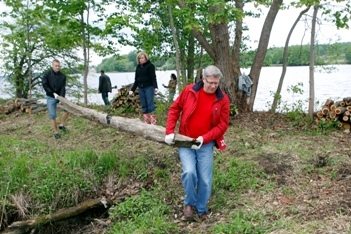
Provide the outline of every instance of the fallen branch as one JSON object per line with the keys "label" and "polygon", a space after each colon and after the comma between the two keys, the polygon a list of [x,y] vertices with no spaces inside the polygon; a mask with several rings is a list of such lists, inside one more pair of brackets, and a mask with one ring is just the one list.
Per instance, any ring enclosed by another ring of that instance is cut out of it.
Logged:
{"label": "fallen branch", "polygon": [[[94,121],[107,126],[139,136],[164,144],[167,144],[164,142],[165,134],[165,128],[161,126],[147,124],[143,122],[138,119],[133,119],[116,116],[111,116],[105,113],[99,112],[95,110],[90,109],[79,106],[69,101],[65,98],[59,96],[58,98],[61,104],[61,107],[67,111],[77,116],[83,117],[92,121]],[[170,146],[177,147],[191,147],[191,145],[195,144],[199,145],[201,143],[194,139],[180,134],[175,134],[175,144]]]}
{"label": "fallen branch", "polygon": [[65,208],[58,211],[52,214],[41,216],[35,219],[22,221],[18,221],[13,223],[9,226],[7,228],[3,233],[6,234],[19,234],[28,233],[32,230],[38,226],[63,220],[68,218],[73,217],[85,212],[90,209],[101,207],[103,206],[106,207],[106,201],[103,196],[103,199],[92,199],[81,203],[74,207]]}

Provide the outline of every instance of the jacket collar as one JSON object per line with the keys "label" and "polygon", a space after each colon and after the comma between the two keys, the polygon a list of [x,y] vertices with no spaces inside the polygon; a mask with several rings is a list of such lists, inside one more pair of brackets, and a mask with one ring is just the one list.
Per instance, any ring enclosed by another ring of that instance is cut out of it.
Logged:
{"label": "jacket collar", "polygon": [[[196,92],[198,92],[202,87],[203,89],[204,83],[202,80],[200,81],[193,86],[192,89]],[[216,93],[216,98],[218,99],[222,99],[224,96],[220,88],[221,87],[218,87],[215,93]]]}

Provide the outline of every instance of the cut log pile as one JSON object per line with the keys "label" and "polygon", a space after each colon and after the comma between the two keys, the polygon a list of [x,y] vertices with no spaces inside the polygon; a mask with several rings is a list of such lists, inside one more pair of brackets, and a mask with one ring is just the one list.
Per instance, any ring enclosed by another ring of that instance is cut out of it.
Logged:
{"label": "cut log pile", "polygon": [[138,113],[141,111],[141,107],[138,89],[137,88],[133,95],[129,96],[129,92],[131,89],[133,84],[129,84],[129,85],[122,86],[122,88],[118,89],[118,90],[111,102],[111,104],[112,108],[116,109],[123,106],[133,107],[136,110],[134,111]]}
{"label": "cut log pile", "polygon": [[351,97],[347,97],[340,101],[335,101],[335,102],[331,99],[327,99],[321,110],[316,113],[316,116],[315,121],[317,124],[321,121],[339,121],[339,122],[338,126],[341,128],[350,130],[351,124]]}
{"label": "cut log pile", "polygon": [[0,114],[9,114],[16,111],[21,111],[30,114],[46,110],[46,104],[40,103],[39,103],[37,99],[16,98],[15,100],[11,100],[7,101],[4,105],[0,105]]}

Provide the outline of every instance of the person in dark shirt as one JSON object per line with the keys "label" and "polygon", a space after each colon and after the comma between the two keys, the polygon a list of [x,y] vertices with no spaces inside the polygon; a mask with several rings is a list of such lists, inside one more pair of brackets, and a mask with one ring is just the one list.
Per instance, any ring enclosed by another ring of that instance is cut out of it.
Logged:
{"label": "person in dark shirt", "polygon": [[175,74],[173,72],[170,77],[170,79],[168,85],[169,86],[167,86],[163,84],[164,89],[165,88],[168,88],[169,95],[168,96],[168,100],[170,103],[173,102],[174,97],[176,92],[177,80],[177,78]]}
{"label": "person in dark shirt", "polygon": [[[56,119],[57,117],[57,104],[59,101],[57,98],[57,96],[65,97],[66,91],[66,75],[60,71],[60,60],[54,59],[52,63],[52,69],[51,69],[45,73],[42,79],[42,84],[44,89],[46,93],[46,97],[48,112],[51,122],[54,133],[54,138],[56,139],[60,138],[60,134],[58,132]],[[64,125],[69,113],[64,111],[60,122],[59,129],[65,132],[66,128]]]}
{"label": "person in dark shirt", "polygon": [[110,105],[110,103],[108,99],[108,92],[112,92],[112,88],[110,78],[105,74],[104,70],[102,70],[100,71],[101,75],[99,78],[99,85],[98,92],[101,93],[102,97],[103,100],[105,105]]}
{"label": "person in dark shirt", "polygon": [[154,96],[158,91],[158,87],[156,77],[155,67],[150,61],[147,54],[145,52],[141,52],[137,54],[137,60],[138,64],[136,68],[135,75],[135,80],[131,89],[128,94],[131,95],[135,92],[136,88],[138,88],[144,121],[146,123],[156,125],[156,110],[154,102]]}

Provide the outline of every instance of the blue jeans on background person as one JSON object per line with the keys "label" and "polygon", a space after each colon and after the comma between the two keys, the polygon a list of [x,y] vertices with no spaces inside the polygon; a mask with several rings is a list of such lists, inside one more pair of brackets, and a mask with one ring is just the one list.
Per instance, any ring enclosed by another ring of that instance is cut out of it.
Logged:
{"label": "blue jeans on background person", "polygon": [[152,113],[156,112],[155,111],[154,98],[154,90],[153,86],[148,86],[150,87],[140,88],[139,86],[139,95],[143,114]]}
{"label": "blue jeans on background person", "polygon": [[58,100],[49,96],[46,96],[46,101],[48,112],[50,119],[56,119],[57,117],[57,106]]}
{"label": "blue jeans on background person", "polygon": [[204,145],[202,145],[200,149],[196,150],[189,148],[179,148],[179,153],[180,159],[182,163],[182,172],[181,177],[184,189],[186,194],[185,195],[184,204],[187,205],[194,206],[198,215],[201,215],[208,212],[207,204],[211,194],[212,184],[213,168],[214,140]]}
{"label": "blue jeans on background person", "polygon": [[171,104],[172,103],[175,95],[175,92],[169,92],[168,100]]}
{"label": "blue jeans on background person", "polygon": [[110,105],[110,103],[108,99],[108,92],[103,92],[101,93],[102,97],[103,100],[105,105]]}

